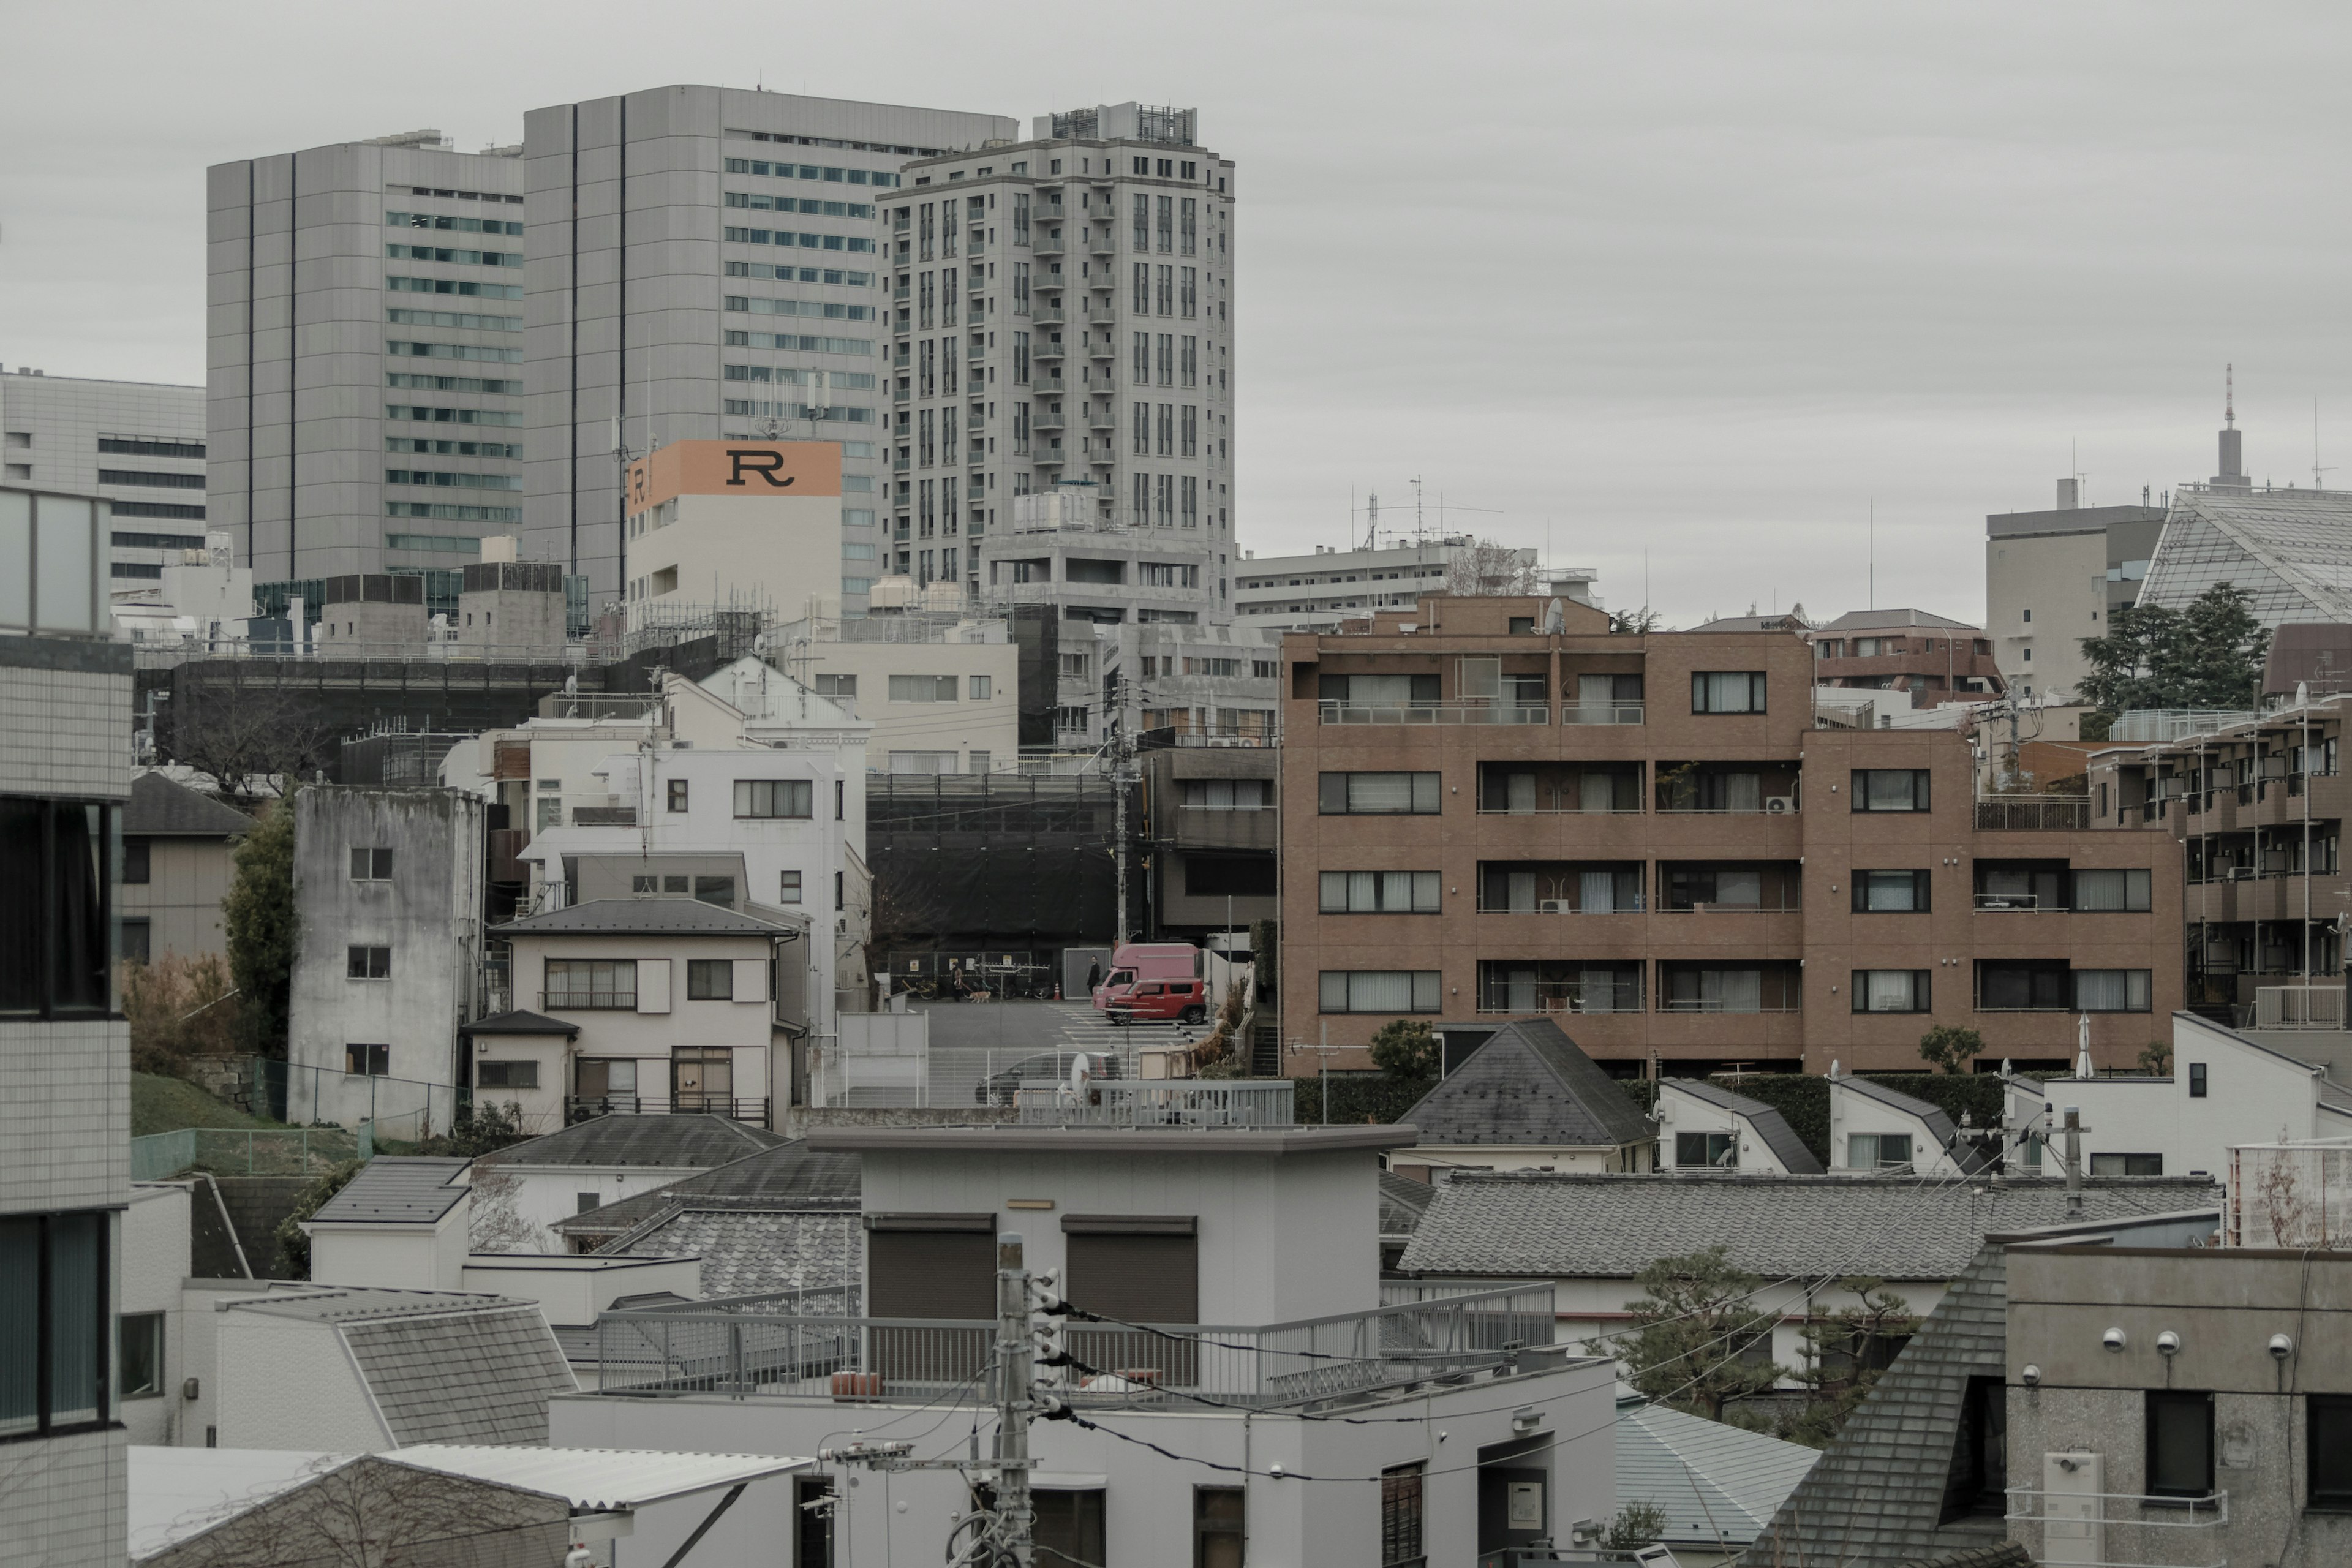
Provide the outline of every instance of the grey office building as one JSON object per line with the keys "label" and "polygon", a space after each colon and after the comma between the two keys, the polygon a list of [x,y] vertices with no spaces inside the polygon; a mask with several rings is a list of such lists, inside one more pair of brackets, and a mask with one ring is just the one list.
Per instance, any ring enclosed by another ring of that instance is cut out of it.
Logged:
{"label": "grey office building", "polygon": [[774,435],[841,440],[845,448],[844,557],[839,583],[809,585],[811,594],[841,593],[845,613],[863,611],[866,587],[884,570],[881,513],[889,477],[883,380],[888,343],[881,213],[909,162],[1013,138],[1016,122],[1003,117],[700,86],[674,86],[535,110],[526,117],[528,262],[523,552],[585,575],[593,609],[618,601],[625,579],[614,432],[631,451],[688,439]]}
{"label": "grey office building", "polygon": [[110,582],[117,591],[150,587],[161,581],[163,565],[207,544],[205,394],[202,387],[51,375],[20,365],[0,376],[0,483],[100,498],[111,503],[108,551]]}
{"label": "grey office building", "polygon": [[260,583],[416,568],[455,568],[479,558],[479,538],[516,531],[522,504],[524,203],[520,148],[465,153],[428,131],[219,164],[208,169],[207,507]]}

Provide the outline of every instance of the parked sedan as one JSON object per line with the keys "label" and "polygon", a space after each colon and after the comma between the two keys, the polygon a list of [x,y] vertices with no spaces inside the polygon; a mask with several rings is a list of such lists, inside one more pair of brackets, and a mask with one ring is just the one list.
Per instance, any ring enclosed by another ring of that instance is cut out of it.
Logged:
{"label": "parked sedan", "polygon": [[1009,1106],[1015,1102],[1015,1091],[1024,1085],[1048,1081],[1059,1086],[1068,1082],[1073,1063],[1081,1053],[1088,1056],[1092,1076],[1097,1079],[1118,1079],[1123,1075],[1117,1057],[1098,1052],[1055,1051],[1034,1054],[982,1079],[975,1088],[976,1103]]}

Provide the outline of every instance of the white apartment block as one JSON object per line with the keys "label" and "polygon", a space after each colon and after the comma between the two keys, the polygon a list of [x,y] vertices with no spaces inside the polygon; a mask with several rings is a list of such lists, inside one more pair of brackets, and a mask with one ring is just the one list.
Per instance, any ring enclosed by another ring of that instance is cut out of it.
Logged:
{"label": "white apartment block", "polygon": [[1541,569],[1537,550],[1486,543],[1469,535],[1449,535],[1419,542],[1394,541],[1373,549],[1318,549],[1306,555],[1260,557],[1247,552],[1234,569],[1234,614],[1242,623],[1278,633],[1290,630],[1335,631],[1343,620],[1367,618],[1375,609],[1411,608],[1422,594],[1523,591],[1517,582],[1496,587],[1480,584],[1479,576],[1505,574],[1541,584],[1525,589],[1594,605],[1594,574],[1588,568]]}
{"label": "white apartment block", "polygon": [[205,405],[204,387],[49,375],[20,365],[0,377],[0,483],[103,499],[111,503],[112,521],[106,542],[111,588],[128,592],[152,587],[185,552],[207,548]]}
{"label": "white apartment block", "polygon": [[[889,522],[894,568],[919,582],[963,580],[985,601],[1076,603],[1091,619],[1208,621],[1230,616],[1233,550],[1234,164],[1197,144],[1195,111],[1126,103],[1037,117],[1030,141],[983,146],[908,163],[883,229],[892,307]],[[1034,515],[1023,527],[1118,529],[1153,542],[1138,564],[1171,569],[1126,578],[1023,574],[992,541],[1015,520],[1016,498],[1058,491],[1051,520]],[[1173,588],[1164,602],[1100,592],[1119,586]]]}
{"label": "white apartment block", "polygon": [[982,773],[1014,767],[1019,751],[1019,651],[1003,619],[909,613],[851,617],[816,617],[786,624],[771,637],[771,657],[845,712],[873,724],[868,760],[877,771],[926,774]]}
{"label": "white apartment block", "polygon": [[524,120],[530,242],[524,376],[528,383],[523,553],[585,575],[592,611],[620,596],[624,547],[614,434],[632,453],[688,438],[839,438],[844,450],[843,607],[859,611],[880,555],[879,506],[887,487],[881,379],[887,352],[879,217],[909,160],[1012,138],[1016,125],[1004,117],[701,86],[678,85],[534,110]]}
{"label": "white apartment block", "polygon": [[237,553],[263,583],[417,568],[453,568],[480,559],[480,537],[514,532],[522,513],[523,166],[515,148],[461,153],[436,132],[426,131],[219,164],[207,170],[209,295],[206,440],[213,521],[232,531]]}
{"label": "white apartment block", "polygon": [[1066,751],[1098,746],[1108,740],[1114,721],[1129,736],[1181,743],[1192,739],[1226,739],[1271,743],[1279,733],[1279,637],[1249,627],[1227,625],[1106,624],[1064,619],[1060,628],[1055,731],[1056,746]]}

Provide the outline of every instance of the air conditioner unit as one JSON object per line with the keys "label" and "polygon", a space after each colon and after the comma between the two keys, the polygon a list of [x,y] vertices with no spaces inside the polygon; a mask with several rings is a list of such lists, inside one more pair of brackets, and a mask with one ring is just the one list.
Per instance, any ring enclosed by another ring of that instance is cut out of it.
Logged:
{"label": "air conditioner unit", "polygon": [[1766,815],[1793,815],[1796,810],[1796,798],[1792,796],[1766,797],[1764,805]]}
{"label": "air conditioner unit", "polygon": [[1568,914],[1573,912],[1570,901],[1566,900],[1544,900],[1538,901],[1538,909],[1539,912],[1547,914]]}

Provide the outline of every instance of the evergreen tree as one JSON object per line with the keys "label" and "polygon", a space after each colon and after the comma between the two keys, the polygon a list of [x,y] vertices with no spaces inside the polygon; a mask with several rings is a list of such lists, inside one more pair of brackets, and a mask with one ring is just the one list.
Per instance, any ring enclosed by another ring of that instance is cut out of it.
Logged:
{"label": "evergreen tree", "polygon": [[293,900],[294,800],[290,796],[269,805],[253,829],[245,835],[236,853],[233,882],[222,907],[232,976],[238,989],[248,1048],[260,1055],[284,1059],[287,1048],[291,968],[295,958],[298,931]]}
{"label": "evergreen tree", "polygon": [[2083,653],[2093,668],[2075,694],[2108,715],[2136,709],[2252,709],[2257,705],[2271,635],[2250,611],[2250,595],[2226,582],[2209,589],[2183,611],[2163,606],[2138,606],[2111,612],[2106,636],[2081,639]]}
{"label": "evergreen tree", "polygon": [[[1727,1261],[1727,1248],[1720,1245],[1687,1256],[1657,1259],[1635,1277],[1643,1297],[1625,1305],[1634,1328],[1610,1340],[1612,1351],[1625,1369],[1627,1380],[1642,1394],[1660,1403],[1720,1422],[1727,1404],[1769,1391],[1788,1373],[1769,1356],[1775,1313],[1759,1309],[1751,1299],[1763,1281]],[[1767,1352],[1761,1359],[1750,1359],[1759,1346]]]}

